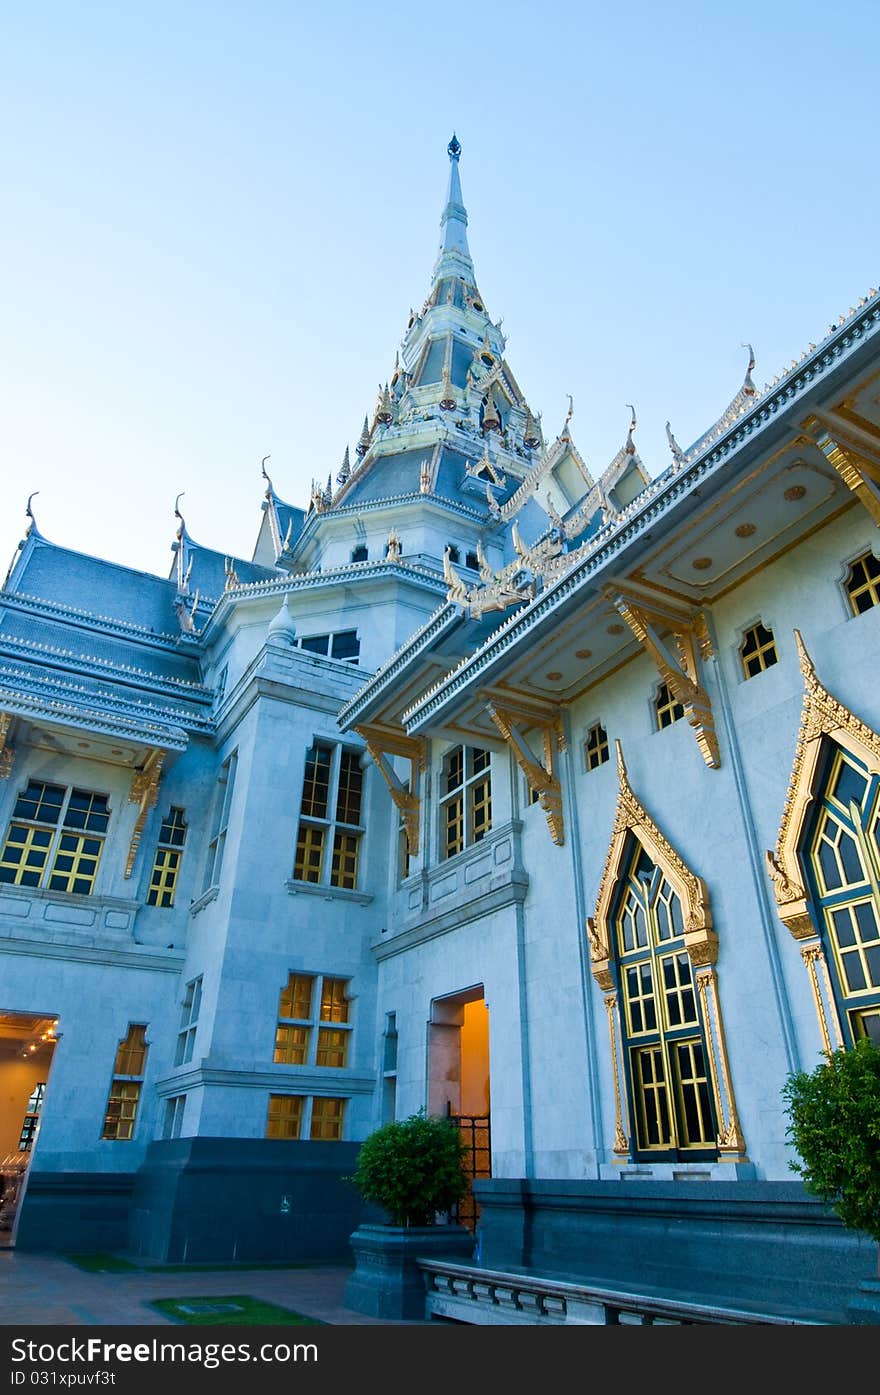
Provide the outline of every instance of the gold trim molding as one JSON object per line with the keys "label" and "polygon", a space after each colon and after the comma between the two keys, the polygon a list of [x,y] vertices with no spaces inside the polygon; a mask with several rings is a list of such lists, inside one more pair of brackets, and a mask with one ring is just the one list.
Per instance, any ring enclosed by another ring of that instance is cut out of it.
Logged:
{"label": "gold trim molding", "polygon": [[877,440],[871,438],[857,426],[829,416],[824,413],[816,413],[803,422],[813,441],[850,491],[857,497],[875,523],[880,527],[880,457]]}
{"label": "gold trim molding", "polygon": [[140,805],[132,834],[124,871],[125,880],[131,877],[135,859],[148,814],[157,803],[160,780],[166,752],[160,748],[155,748],[150,752],[141,768],[135,771],[128,797],[130,802]]}
{"label": "gold trim molding", "polygon": [[595,915],[586,920],[592,972],[600,988],[606,991],[613,989],[610,908],[615,886],[622,873],[627,836],[632,833],[656,863],[662,866],[683,907],[686,951],[696,968],[715,964],[718,948],[717,935],[713,929],[707,889],[703,880],[691,872],[651,818],[631,788],[620,742],[616,740],[619,789],[611,839],[598,892]]}
{"label": "gold trim molding", "polygon": [[619,1062],[618,1041],[620,1033],[619,1011],[617,994],[612,992],[606,995],[604,1000],[608,1017],[615,1101],[615,1132],[613,1152],[617,1158],[629,1158],[629,1141],[623,1128],[624,1110]]}
{"label": "gold trim molding", "polygon": [[851,712],[820,683],[799,630],[794,631],[804,683],[804,698],[792,769],[775,848],[766,852],[766,862],[780,919],[796,940],[805,941],[816,937],[817,931],[808,908],[798,850],[814,795],[823,739],[827,737],[856,757],[874,774],[880,774],[880,736]]}

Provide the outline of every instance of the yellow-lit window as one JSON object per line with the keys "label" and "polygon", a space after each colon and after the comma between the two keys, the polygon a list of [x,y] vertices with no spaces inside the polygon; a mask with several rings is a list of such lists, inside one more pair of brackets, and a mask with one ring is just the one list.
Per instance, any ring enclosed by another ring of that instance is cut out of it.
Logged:
{"label": "yellow-lit window", "polygon": [[771,630],[759,622],[745,632],[739,652],[744,675],[747,678],[755,676],[779,661],[774,638]]}
{"label": "yellow-lit window", "polygon": [[266,1138],[283,1139],[298,1139],[301,1131],[304,1097],[293,1095],[270,1094],[269,1099],[266,1132]]}
{"label": "yellow-lit window", "polygon": [[130,1024],[126,1036],[118,1045],[102,1133],[103,1140],[130,1141],[133,1137],[146,1062],[148,1047],[145,1038],[146,1026],[142,1024]]}
{"label": "yellow-lit window", "polygon": [[83,895],[92,894],[110,815],[107,795],[32,781],[18,796],[0,857],[0,881],[31,888],[45,885],[51,890]]}
{"label": "yellow-lit window", "polygon": [[854,614],[860,614],[880,603],[880,560],[869,550],[851,563],[845,584],[845,588]]}
{"label": "yellow-lit window", "polygon": [[684,714],[683,704],[676,699],[668,684],[664,682],[659,685],[656,693],[654,705],[658,730],[665,728],[682,718]]}
{"label": "yellow-lit window", "polygon": [[314,981],[313,975],[291,974],[280,996],[279,1007],[279,1020],[276,1028],[274,1060],[278,1064],[302,1065],[307,1063],[311,1024],[311,1006]]}
{"label": "yellow-lit window", "polygon": [[[363,776],[360,751],[317,741],[307,752],[293,876],[296,881],[321,884],[327,880],[331,886],[344,890],[355,890],[357,886],[360,844],[363,833],[362,817]],[[332,849],[329,859],[324,855],[328,846]]]}
{"label": "yellow-lit window", "polygon": [[350,1030],[348,1026],[349,1016],[349,1003],[346,995],[348,983],[343,979],[325,977],[322,981],[320,1023],[346,1024],[331,1027],[319,1026],[316,1059],[317,1066],[342,1067],[346,1065]]}
{"label": "yellow-lit window", "polygon": [[862,1036],[880,1039],[880,779],[852,754],[829,742],[825,758],[826,772],[815,801],[815,809],[802,854],[818,912],[817,923],[821,928],[834,994],[846,1045],[850,1046]]}
{"label": "yellow-lit window", "polygon": [[310,1133],[311,1140],[329,1140],[336,1141],[342,1138],[345,1102],[343,1098],[334,1098],[314,1097],[312,1104],[312,1113]]}
{"label": "yellow-lit window", "polygon": [[490,752],[481,748],[456,747],[446,755],[443,765],[441,807],[441,853],[444,858],[452,857],[467,847],[482,840],[492,828],[492,810]]}
{"label": "yellow-lit window", "polygon": [[173,807],[162,823],[160,830],[147,897],[147,904],[166,908],[173,907],[187,827],[182,808]]}
{"label": "yellow-lit window", "polygon": [[609,746],[607,733],[601,723],[596,723],[588,730],[585,746],[585,762],[587,771],[593,770],[609,760]]}
{"label": "yellow-lit window", "polygon": [[691,959],[686,949],[681,901],[664,872],[633,838],[625,878],[617,894],[615,919],[616,963],[623,1010],[624,1038],[629,1071],[633,1131],[636,1154],[664,1153],[672,1156],[715,1155],[716,1142],[711,1083],[707,1071],[704,1038]]}

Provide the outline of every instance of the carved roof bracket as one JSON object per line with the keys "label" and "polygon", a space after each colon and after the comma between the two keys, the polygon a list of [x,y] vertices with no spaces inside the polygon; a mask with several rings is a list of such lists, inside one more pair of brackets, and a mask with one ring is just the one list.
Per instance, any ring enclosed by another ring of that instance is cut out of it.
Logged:
{"label": "carved roof bracket", "polygon": [[[562,750],[561,725],[557,714],[551,715],[545,720],[497,706],[494,702],[487,702],[486,710],[520,767],[531,789],[538,793],[538,801],[545,815],[553,842],[560,847],[564,844],[564,825],[561,784],[554,772],[556,753]],[[526,739],[525,731],[537,725],[543,740],[543,761],[538,758]]]}
{"label": "carved roof bracket", "polygon": [[850,491],[858,498],[876,525],[880,526],[880,442],[874,442],[867,433],[848,423],[842,423],[824,413],[816,413],[805,420],[804,426],[813,441]]}
{"label": "carved roof bracket", "polygon": [[[392,801],[403,819],[410,854],[418,856],[420,843],[420,812],[419,775],[426,767],[426,744],[423,738],[408,737],[404,732],[373,725],[355,725],[354,730],[361,736],[369,753],[386,784]],[[410,761],[410,779],[408,785],[401,780],[388,757],[399,756]]]}
{"label": "carved roof bracket", "polygon": [[[617,585],[604,588],[605,594],[626,621],[635,638],[654,662],[660,675],[677,701],[682,704],[686,718],[694,731],[699,749],[707,766],[717,769],[721,763],[711,699],[700,681],[700,662],[711,656],[712,650],[705,615],[700,611],[680,613],[669,607],[648,602],[637,593]],[[671,637],[673,645],[669,644],[667,637]]]}
{"label": "carved roof bracket", "polygon": [[132,834],[124,872],[126,880],[131,877],[135,859],[148,814],[157,802],[160,779],[166,754],[164,749],[154,748],[147,757],[140,769],[135,771],[129,794],[129,801],[140,805]]}

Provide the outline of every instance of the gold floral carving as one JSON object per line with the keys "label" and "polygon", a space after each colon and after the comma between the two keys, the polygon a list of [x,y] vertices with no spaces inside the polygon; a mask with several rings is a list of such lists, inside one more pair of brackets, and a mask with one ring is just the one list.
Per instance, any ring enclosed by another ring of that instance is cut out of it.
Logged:
{"label": "gold floral carving", "polygon": [[798,852],[812,800],[824,737],[852,753],[873,772],[880,774],[880,736],[851,712],[820,683],[799,630],[794,631],[804,683],[803,706],[790,779],[774,851],[766,851],[766,861],[779,916],[795,939],[802,941],[816,935],[816,928],[809,913]]}
{"label": "gold floral carving", "polygon": [[880,527],[880,458],[877,454],[877,443],[866,444],[857,438],[861,435],[858,428],[838,422],[831,423],[824,417],[817,415],[811,417],[804,423],[814,442],[847,487],[858,499],[876,524]]}
{"label": "gold floral carving", "polygon": [[709,1060],[710,1076],[719,1128],[717,1142],[721,1160],[746,1161],[746,1147],[739,1123],[731,1079],[717,983],[717,976],[713,968],[703,968],[696,974],[696,981],[701,1003]]}
{"label": "gold floral carving", "polygon": [[14,764],[15,756],[15,751],[9,743],[8,738],[13,719],[12,713],[0,712],[0,779],[9,778]]}
{"label": "gold floral carving", "polygon": [[[802,946],[801,953],[808,971],[825,1052],[829,1053],[836,1047],[842,1046],[843,1040],[836,1011],[833,1004],[833,995],[827,963],[824,953],[820,945],[815,943]],[[822,990],[823,984],[830,1008],[831,1024],[825,1009],[825,1001]],[[833,1026],[835,1039],[832,1044],[830,1026]],[[822,985],[819,980],[820,971],[822,975]]]}
{"label": "gold floral carving", "polygon": [[592,974],[603,990],[610,985],[611,938],[610,907],[615,885],[622,874],[627,835],[632,833],[656,863],[662,866],[682,905],[685,929],[685,946],[692,963],[700,967],[713,964],[717,957],[718,941],[712,923],[707,890],[704,881],[691,872],[651,818],[631,788],[619,739],[616,744],[619,787],[611,839],[602,874],[594,916],[587,921]]}
{"label": "gold floral carving", "polygon": [[166,752],[158,747],[150,752],[141,768],[135,771],[129,793],[129,801],[140,805],[132,834],[123,876],[127,879],[131,877],[136,855],[148,814],[157,802],[159,785]]}

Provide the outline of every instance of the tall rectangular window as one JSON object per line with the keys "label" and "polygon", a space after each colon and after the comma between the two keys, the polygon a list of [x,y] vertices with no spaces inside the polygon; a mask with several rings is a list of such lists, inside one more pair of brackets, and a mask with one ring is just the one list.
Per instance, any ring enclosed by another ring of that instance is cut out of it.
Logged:
{"label": "tall rectangular window", "polygon": [[109,796],[80,788],[70,788],[31,780],[17,798],[0,857],[0,882],[29,887],[44,886],[51,890],[88,896],[93,892],[110,817]]}
{"label": "tall rectangular window", "polygon": [[324,1140],[339,1141],[342,1135],[345,1105],[346,1101],[341,1098],[313,1097],[310,1133],[311,1140]]}
{"label": "tall rectangular window", "polygon": [[173,907],[187,827],[183,809],[173,806],[161,824],[147,898],[147,904],[167,908]]}
{"label": "tall rectangular window", "polygon": [[298,1139],[300,1135],[305,1097],[295,1095],[270,1094],[267,1119],[266,1137],[278,1139]]}
{"label": "tall rectangular window", "polygon": [[213,828],[208,847],[208,856],[203,891],[219,885],[219,883],[232,800],[237,759],[237,751],[231,753],[221,767],[218,777]]}
{"label": "tall rectangular window", "polygon": [[274,1060],[276,1064],[344,1068],[347,1064],[351,1029],[348,991],[349,981],[342,978],[292,972],[280,996],[275,1036]]}
{"label": "tall rectangular window", "polygon": [[120,1042],[116,1056],[101,1138],[119,1141],[130,1141],[133,1136],[148,1051],[145,1035],[147,1029],[145,1024],[130,1024],[125,1038]]}
{"label": "tall rectangular window", "polygon": [[18,1147],[20,1151],[28,1151],[32,1149],[38,1126],[40,1114],[45,1093],[46,1082],[38,1082],[33,1088],[28,1101],[21,1129]]}
{"label": "tall rectangular window", "polygon": [[447,858],[480,841],[492,827],[490,752],[484,749],[459,746],[448,752],[443,762],[441,806],[441,856]]}
{"label": "tall rectangular window", "polygon": [[183,1094],[166,1099],[165,1115],[162,1138],[177,1138],[181,1135],[186,1103],[186,1095]]}
{"label": "tall rectangular window", "polygon": [[186,1064],[192,1060],[202,994],[202,976],[200,975],[186,985],[182,1008],[175,1055],[175,1065]]}
{"label": "tall rectangular window", "polygon": [[364,830],[362,820],[363,774],[361,767],[361,752],[350,748],[317,741],[307,752],[293,878],[303,882],[329,885],[346,891],[357,888],[360,845]]}

